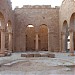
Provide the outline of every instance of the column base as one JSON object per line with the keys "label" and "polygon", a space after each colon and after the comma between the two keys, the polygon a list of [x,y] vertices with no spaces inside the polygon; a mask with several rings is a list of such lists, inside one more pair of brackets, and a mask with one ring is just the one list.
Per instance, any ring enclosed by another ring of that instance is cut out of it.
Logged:
{"label": "column base", "polygon": [[5,52],[0,52],[0,57],[4,57],[5,56]]}
{"label": "column base", "polygon": [[4,50],[4,52],[0,51],[0,57],[10,56],[12,52],[13,51]]}
{"label": "column base", "polygon": [[5,55],[6,57],[8,53],[8,50],[6,50],[4,51]]}
{"label": "column base", "polygon": [[70,53],[70,56],[75,56],[75,54],[74,53]]}
{"label": "column base", "polygon": [[12,51],[8,51],[8,55],[9,57],[12,53]]}
{"label": "column base", "polygon": [[5,50],[5,56],[10,56],[12,52],[13,51]]}

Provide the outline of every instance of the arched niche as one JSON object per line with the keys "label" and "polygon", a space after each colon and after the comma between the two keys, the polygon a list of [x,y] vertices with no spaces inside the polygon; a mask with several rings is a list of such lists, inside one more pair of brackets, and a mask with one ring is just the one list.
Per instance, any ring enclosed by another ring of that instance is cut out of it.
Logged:
{"label": "arched niche", "polygon": [[75,14],[74,12],[71,16],[70,21],[70,29],[73,33],[73,46],[75,51]]}
{"label": "arched niche", "polygon": [[68,44],[70,40],[68,39],[69,35],[68,28],[68,24],[66,20],[63,22],[63,26],[62,31],[64,34],[63,33],[62,38],[64,35],[64,39],[61,40],[65,42],[63,42],[64,48],[63,50],[67,52],[68,52],[70,47],[69,48],[69,44]]}
{"label": "arched niche", "polygon": [[35,51],[35,34],[36,36],[35,30],[35,26],[34,28],[33,24],[28,24],[25,32],[26,32],[25,35],[26,33],[25,37],[26,35],[26,51]]}
{"label": "arched niche", "polygon": [[75,14],[74,12],[71,16],[70,21],[70,27],[75,27]]}
{"label": "arched niche", "polygon": [[13,38],[10,38],[10,33],[12,36],[12,25],[10,20],[9,19],[6,26],[6,30],[5,41],[5,47],[8,51],[10,49],[9,46],[11,45],[9,45],[11,40],[9,40]]}
{"label": "arched niche", "polygon": [[12,32],[12,25],[10,20],[9,19],[6,27],[7,27],[7,32]]}
{"label": "arched niche", "polygon": [[39,33],[39,50],[44,51],[48,51],[48,28],[46,24],[42,24],[41,26],[40,24],[38,35]]}

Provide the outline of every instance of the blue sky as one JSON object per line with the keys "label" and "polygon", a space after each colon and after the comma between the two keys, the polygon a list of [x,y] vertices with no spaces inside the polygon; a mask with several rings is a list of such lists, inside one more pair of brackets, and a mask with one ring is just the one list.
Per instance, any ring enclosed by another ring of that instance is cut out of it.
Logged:
{"label": "blue sky", "polygon": [[16,5],[17,6],[22,7],[24,5],[51,5],[52,7],[56,6],[60,6],[63,0],[10,0],[12,1],[12,5],[14,9]]}

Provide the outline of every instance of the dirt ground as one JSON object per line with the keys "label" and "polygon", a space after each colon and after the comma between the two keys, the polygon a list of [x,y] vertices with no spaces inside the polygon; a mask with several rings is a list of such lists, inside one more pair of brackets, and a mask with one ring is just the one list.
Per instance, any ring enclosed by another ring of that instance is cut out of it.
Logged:
{"label": "dirt ground", "polygon": [[[69,56],[68,55],[70,54],[66,53],[55,53],[55,58],[42,57],[30,58],[21,57],[21,53],[13,53],[12,56],[6,57],[0,57],[0,75],[75,75],[75,57]],[[46,52],[41,52],[44,53]]]}
{"label": "dirt ground", "polygon": [[[36,61],[35,60],[32,60],[32,61],[28,60],[27,61],[22,61],[17,63],[9,66],[2,66],[0,67],[0,73],[1,75],[8,75],[11,74],[11,75],[17,75],[19,73],[20,75],[52,75],[53,74],[53,75],[75,75],[74,71],[75,71],[75,67],[74,66],[50,66],[50,65],[46,65],[46,63],[43,63],[43,62],[39,62],[39,60]],[[19,72],[21,72],[19,73]],[[42,61],[42,60],[41,61]],[[13,73],[14,73],[14,74]],[[21,74],[20,73],[21,73]],[[23,73],[23,74],[22,74]]]}

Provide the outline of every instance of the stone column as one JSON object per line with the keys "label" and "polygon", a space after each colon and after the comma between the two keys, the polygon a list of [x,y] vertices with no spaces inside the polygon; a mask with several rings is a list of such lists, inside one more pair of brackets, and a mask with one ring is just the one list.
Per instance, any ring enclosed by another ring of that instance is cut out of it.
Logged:
{"label": "stone column", "polygon": [[13,33],[9,32],[9,51],[12,51],[12,34]]}
{"label": "stone column", "polygon": [[50,45],[49,40],[49,28],[48,30],[48,51],[50,50],[50,46],[49,43]]}
{"label": "stone column", "polygon": [[4,20],[0,19],[0,24],[1,28],[0,26],[1,36],[1,47],[0,56],[5,56],[5,29]]}
{"label": "stone column", "polygon": [[51,46],[52,48],[51,42],[52,44],[51,40],[50,31],[48,28],[48,51],[51,51]]}
{"label": "stone column", "polygon": [[62,52],[66,52],[65,48],[66,49],[65,43],[66,41],[65,42],[65,37],[66,37],[64,32],[60,33],[62,34]]}
{"label": "stone column", "polygon": [[1,52],[3,52],[4,54],[5,48],[5,30],[3,29],[1,29]]}
{"label": "stone column", "polygon": [[74,54],[74,46],[73,35],[73,31],[70,31],[70,55],[73,56]]}
{"label": "stone column", "polygon": [[36,51],[38,51],[38,33],[36,33]]}

